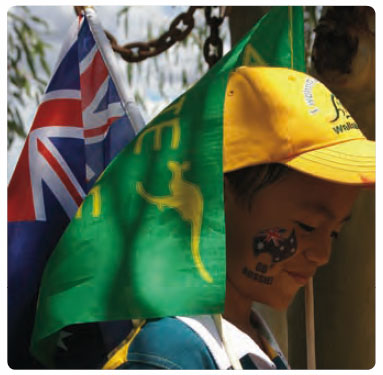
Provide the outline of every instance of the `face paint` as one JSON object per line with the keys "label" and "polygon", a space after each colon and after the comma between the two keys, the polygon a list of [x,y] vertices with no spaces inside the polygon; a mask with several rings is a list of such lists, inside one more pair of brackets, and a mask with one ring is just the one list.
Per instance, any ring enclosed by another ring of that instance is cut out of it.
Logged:
{"label": "face paint", "polygon": [[268,277],[258,273],[251,270],[246,267],[245,266],[242,270],[242,273],[247,277],[258,282],[268,285],[271,285],[273,281],[273,277]]}
{"label": "face paint", "polygon": [[256,257],[263,253],[268,253],[272,258],[272,263],[277,263],[290,257],[294,255],[296,251],[297,247],[297,242],[294,229],[291,233],[287,238],[283,235],[288,231],[285,229],[273,228],[261,232],[254,238],[253,243],[253,250]]}

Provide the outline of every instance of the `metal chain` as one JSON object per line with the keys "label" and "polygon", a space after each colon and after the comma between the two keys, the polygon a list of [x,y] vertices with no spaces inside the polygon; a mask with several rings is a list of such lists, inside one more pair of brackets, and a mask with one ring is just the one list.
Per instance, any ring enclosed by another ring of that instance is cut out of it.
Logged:
{"label": "metal chain", "polygon": [[210,35],[205,41],[203,50],[205,59],[209,66],[209,70],[222,56],[223,52],[223,44],[222,40],[219,36],[219,27],[222,23],[224,19],[224,15],[220,11],[220,17],[212,16],[212,11],[214,7],[220,9],[220,7],[215,7],[209,6],[205,8],[205,15],[206,21],[210,28]]}
{"label": "metal chain", "polygon": [[[176,43],[185,39],[190,33],[194,26],[194,12],[200,8],[205,8],[205,15],[206,21],[210,29],[210,35],[205,41],[203,50],[205,59],[210,69],[222,56],[223,49],[222,42],[219,36],[219,27],[223,21],[228,7],[215,7],[191,6],[187,11],[176,16],[170,25],[169,30],[156,39],[146,42],[136,42],[130,43],[120,46],[114,36],[109,31],[104,31],[109,40],[114,51],[120,54],[123,59],[128,62],[139,62],[151,57],[156,56],[168,49]],[[220,17],[212,16],[212,8],[216,8],[220,9]],[[81,14],[84,6],[74,6],[77,15]]]}
{"label": "metal chain", "polygon": [[[110,32],[105,31],[106,35],[110,41],[114,51],[120,54],[123,59],[128,62],[139,62],[151,57],[158,55],[172,46],[177,42],[185,39],[193,29],[194,25],[194,13],[198,8],[202,8],[204,7],[191,6],[187,11],[178,15],[171,23],[168,31],[163,34],[158,38],[147,42],[135,42],[126,44],[122,46],[119,45],[115,37]],[[76,14],[80,14],[83,7],[75,7]]]}

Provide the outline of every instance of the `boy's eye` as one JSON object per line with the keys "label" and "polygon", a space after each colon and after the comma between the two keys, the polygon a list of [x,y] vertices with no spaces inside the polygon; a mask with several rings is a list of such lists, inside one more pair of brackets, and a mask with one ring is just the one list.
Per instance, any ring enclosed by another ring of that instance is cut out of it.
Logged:
{"label": "boy's eye", "polygon": [[[296,222],[300,228],[307,232],[313,232],[316,228],[298,221]],[[336,239],[338,238],[339,233],[334,231],[334,232],[331,233],[331,238]]]}
{"label": "boy's eye", "polygon": [[296,221],[298,222],[296,222],[300,228],[307,232],[311,232],[315,230],[317,228],[308,225],[301,222]]}

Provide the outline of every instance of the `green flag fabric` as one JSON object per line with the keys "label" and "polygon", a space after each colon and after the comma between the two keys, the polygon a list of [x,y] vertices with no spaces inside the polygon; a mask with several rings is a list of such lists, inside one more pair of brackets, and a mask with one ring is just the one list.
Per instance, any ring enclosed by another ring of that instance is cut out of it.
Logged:
{"label": "green flag fabric", "polygon": [[221,313],[224,306],[226,273],[222,159],[223,109],[226,85],[230,71],[241,65],[264,65],[289,67],[304,71],[303,7],[274,7],[253,28],[245,37],[198,82],[159,114],[117,157],[107,168],[94,186],[65,232],[47,264],[41,284],[31,349],[33,354],[43,363],[50,367],[60,330],[70,324],[167,316]]}

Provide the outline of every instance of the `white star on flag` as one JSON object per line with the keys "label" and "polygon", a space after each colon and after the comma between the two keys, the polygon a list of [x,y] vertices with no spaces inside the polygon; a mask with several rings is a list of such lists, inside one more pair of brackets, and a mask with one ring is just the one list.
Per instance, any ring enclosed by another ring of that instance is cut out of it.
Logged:
{"label": "white star on flag", "polygon": [[56,346],[66,351],[68,351],[68,349],[66,345],[64,344],[63,340],[68,337],[73,335],[72,333],[61,330],[59,334],[59,336]]}

